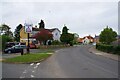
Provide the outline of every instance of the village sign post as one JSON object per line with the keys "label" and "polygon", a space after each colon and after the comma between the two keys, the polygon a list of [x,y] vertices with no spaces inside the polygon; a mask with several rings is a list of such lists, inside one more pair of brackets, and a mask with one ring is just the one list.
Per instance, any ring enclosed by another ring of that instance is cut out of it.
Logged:
{"label": "village sign post", "polygon": [[32,33],[32,28],[33,24],[31,23],[26,23],[25,21],[24,27],[25,25],[24,29],[25,27],[25,31],[27,34],[27,39],[28,37],[27,41],[28,39],[27,49],[27,53],[30,53],[30,48],[29,41],[30,33]]}

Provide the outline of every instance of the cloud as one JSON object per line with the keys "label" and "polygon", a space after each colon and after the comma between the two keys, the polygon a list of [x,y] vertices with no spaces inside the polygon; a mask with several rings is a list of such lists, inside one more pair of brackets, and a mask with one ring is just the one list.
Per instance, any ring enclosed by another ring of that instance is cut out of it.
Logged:
{"label": "cloud", "polygon": [[0,1],[7,2],[118,2],[120,0],[73,0],[75,1],[71,0],[2,0]]}
{"label": "cloud", "polygon": [[32,24],[37,25],[42,18],[45,22],[46,26],[46,28],[51,28],[56,27],[62,30],[63,25],[66,24],[66,25],[70,30],[68,31],[78,33],[81,37],[87,35],[91,34],[92,35],[99,34],[102,29],[107,26],[107,25],[111,27],[115,30],[117,31],[118,19],[118,6],[117,2],[3,2],[2,5],[2,23],[5,23],[10,25],[11,28],[12,26],[12,30],[13,32],[17,25],[21,23],[24,24],[25,20],[31,19],[30,20],[34,23]]}

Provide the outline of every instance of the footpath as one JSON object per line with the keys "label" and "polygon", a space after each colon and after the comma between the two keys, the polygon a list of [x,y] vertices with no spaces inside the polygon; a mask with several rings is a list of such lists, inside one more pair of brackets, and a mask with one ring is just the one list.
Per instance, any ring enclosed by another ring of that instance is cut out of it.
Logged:
{"label": "footpath", "polygon": [[95,50],[95,46],[90,48],[89,47],[89,51],[94,54],[101,56],[103,56],[107,58],[109,58],[115,60],[120,61],[120,56],[113,54],[108,53],[100,51],[96,49]]}

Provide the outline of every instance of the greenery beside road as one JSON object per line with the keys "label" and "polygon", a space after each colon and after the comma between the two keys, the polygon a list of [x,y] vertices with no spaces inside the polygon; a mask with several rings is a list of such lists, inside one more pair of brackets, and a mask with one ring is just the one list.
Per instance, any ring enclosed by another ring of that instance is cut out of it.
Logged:
{"label": "greenery beside road", "polygon": [[104,52],[115,54],[116,54],[120,55],[120,46],[115,46],[103,44],[97,44],[96,47],[96,49],[100,50]]}
{"label": "greenery beside road", "polygon": [[73,46],[74,34],[70,33],[68,33],[68,29],[69,30],[65,25],[62,30],[62,35],[61,33],[60,41],[64,43],[65,44],[70,44],[70,46]]}
{"label": "greenery beside road", "polygon": [[12,58],[5,59],[3,62],[14,63],[29,63],[41,61],[47,58],[53,54],[45,53],[35,53],[33,54],[27,54],[20,56],[19,56]]}
{"label": "greenery beside road", "polygon": [[68,44],[64,45],[41,45],[37,47],[40,49],[48,49],[49,50],[54,49],[63,48],[70,47],[70,45],[66,45]]}
{"label": "greenery beside road", "polygon": [[1,35],[0,37],[0,41],[2,44],[0,47],[1,50],[4,50],[5,48],[6,41],[7,42],[13,41],[12,40],[12,38],[6,35]]}
{"label": "greenery beside road", "polygon": [[116,39],[117,35],[117,33],[115,31],[114,32],[112,28],[110,28],[107,26],[102,32],[101,30],[100,37],[100,43],[96,44],[96,49],[100,50],[104,52],[115,54],[116,54],[120,55],[120,45],[115,46],[113,45],[112,44],[113,41],[117,41],[117,37]]}

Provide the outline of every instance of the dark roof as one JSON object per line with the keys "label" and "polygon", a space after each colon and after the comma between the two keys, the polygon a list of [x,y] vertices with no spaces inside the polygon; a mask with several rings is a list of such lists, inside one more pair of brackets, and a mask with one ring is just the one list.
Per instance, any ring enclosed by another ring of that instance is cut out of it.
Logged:
{"label": "dark roof", "polygon": [[120,35],[117,35],[117,39],[120,39]]}
{"label": "dark roof", "polygon": [[99,38],[99,36],[95,36],[94,38]]}
{"label": "dark roof", "polygon": [[[38,29],[40,28],[32,27],[32,30],[35,31],[39,31],[43,30],[45,28]],[[61,31],[57,28],[54,28],[50,29],[45,29],[46,30],[47,30],[51,32],[52,32],[57,29],[60,33]]]}
{"label": "dark roof", "polygon": [[49,30],[50,32],[54,32],[52,31],[57,30],[60,32],[62,32],[57,28],[54,28],[50,29],[46,29]]}
{"label": "dark roof", "polygon": [[40,31],[40,29],[35,27],[32,27],[32,30],[35,31]]}
{"label": "dark roof", "polygon": [[85,39],[87,37],[89,39],[95,39],[93,37],[89,35],[90,36],[86,36],[82,39]]}

